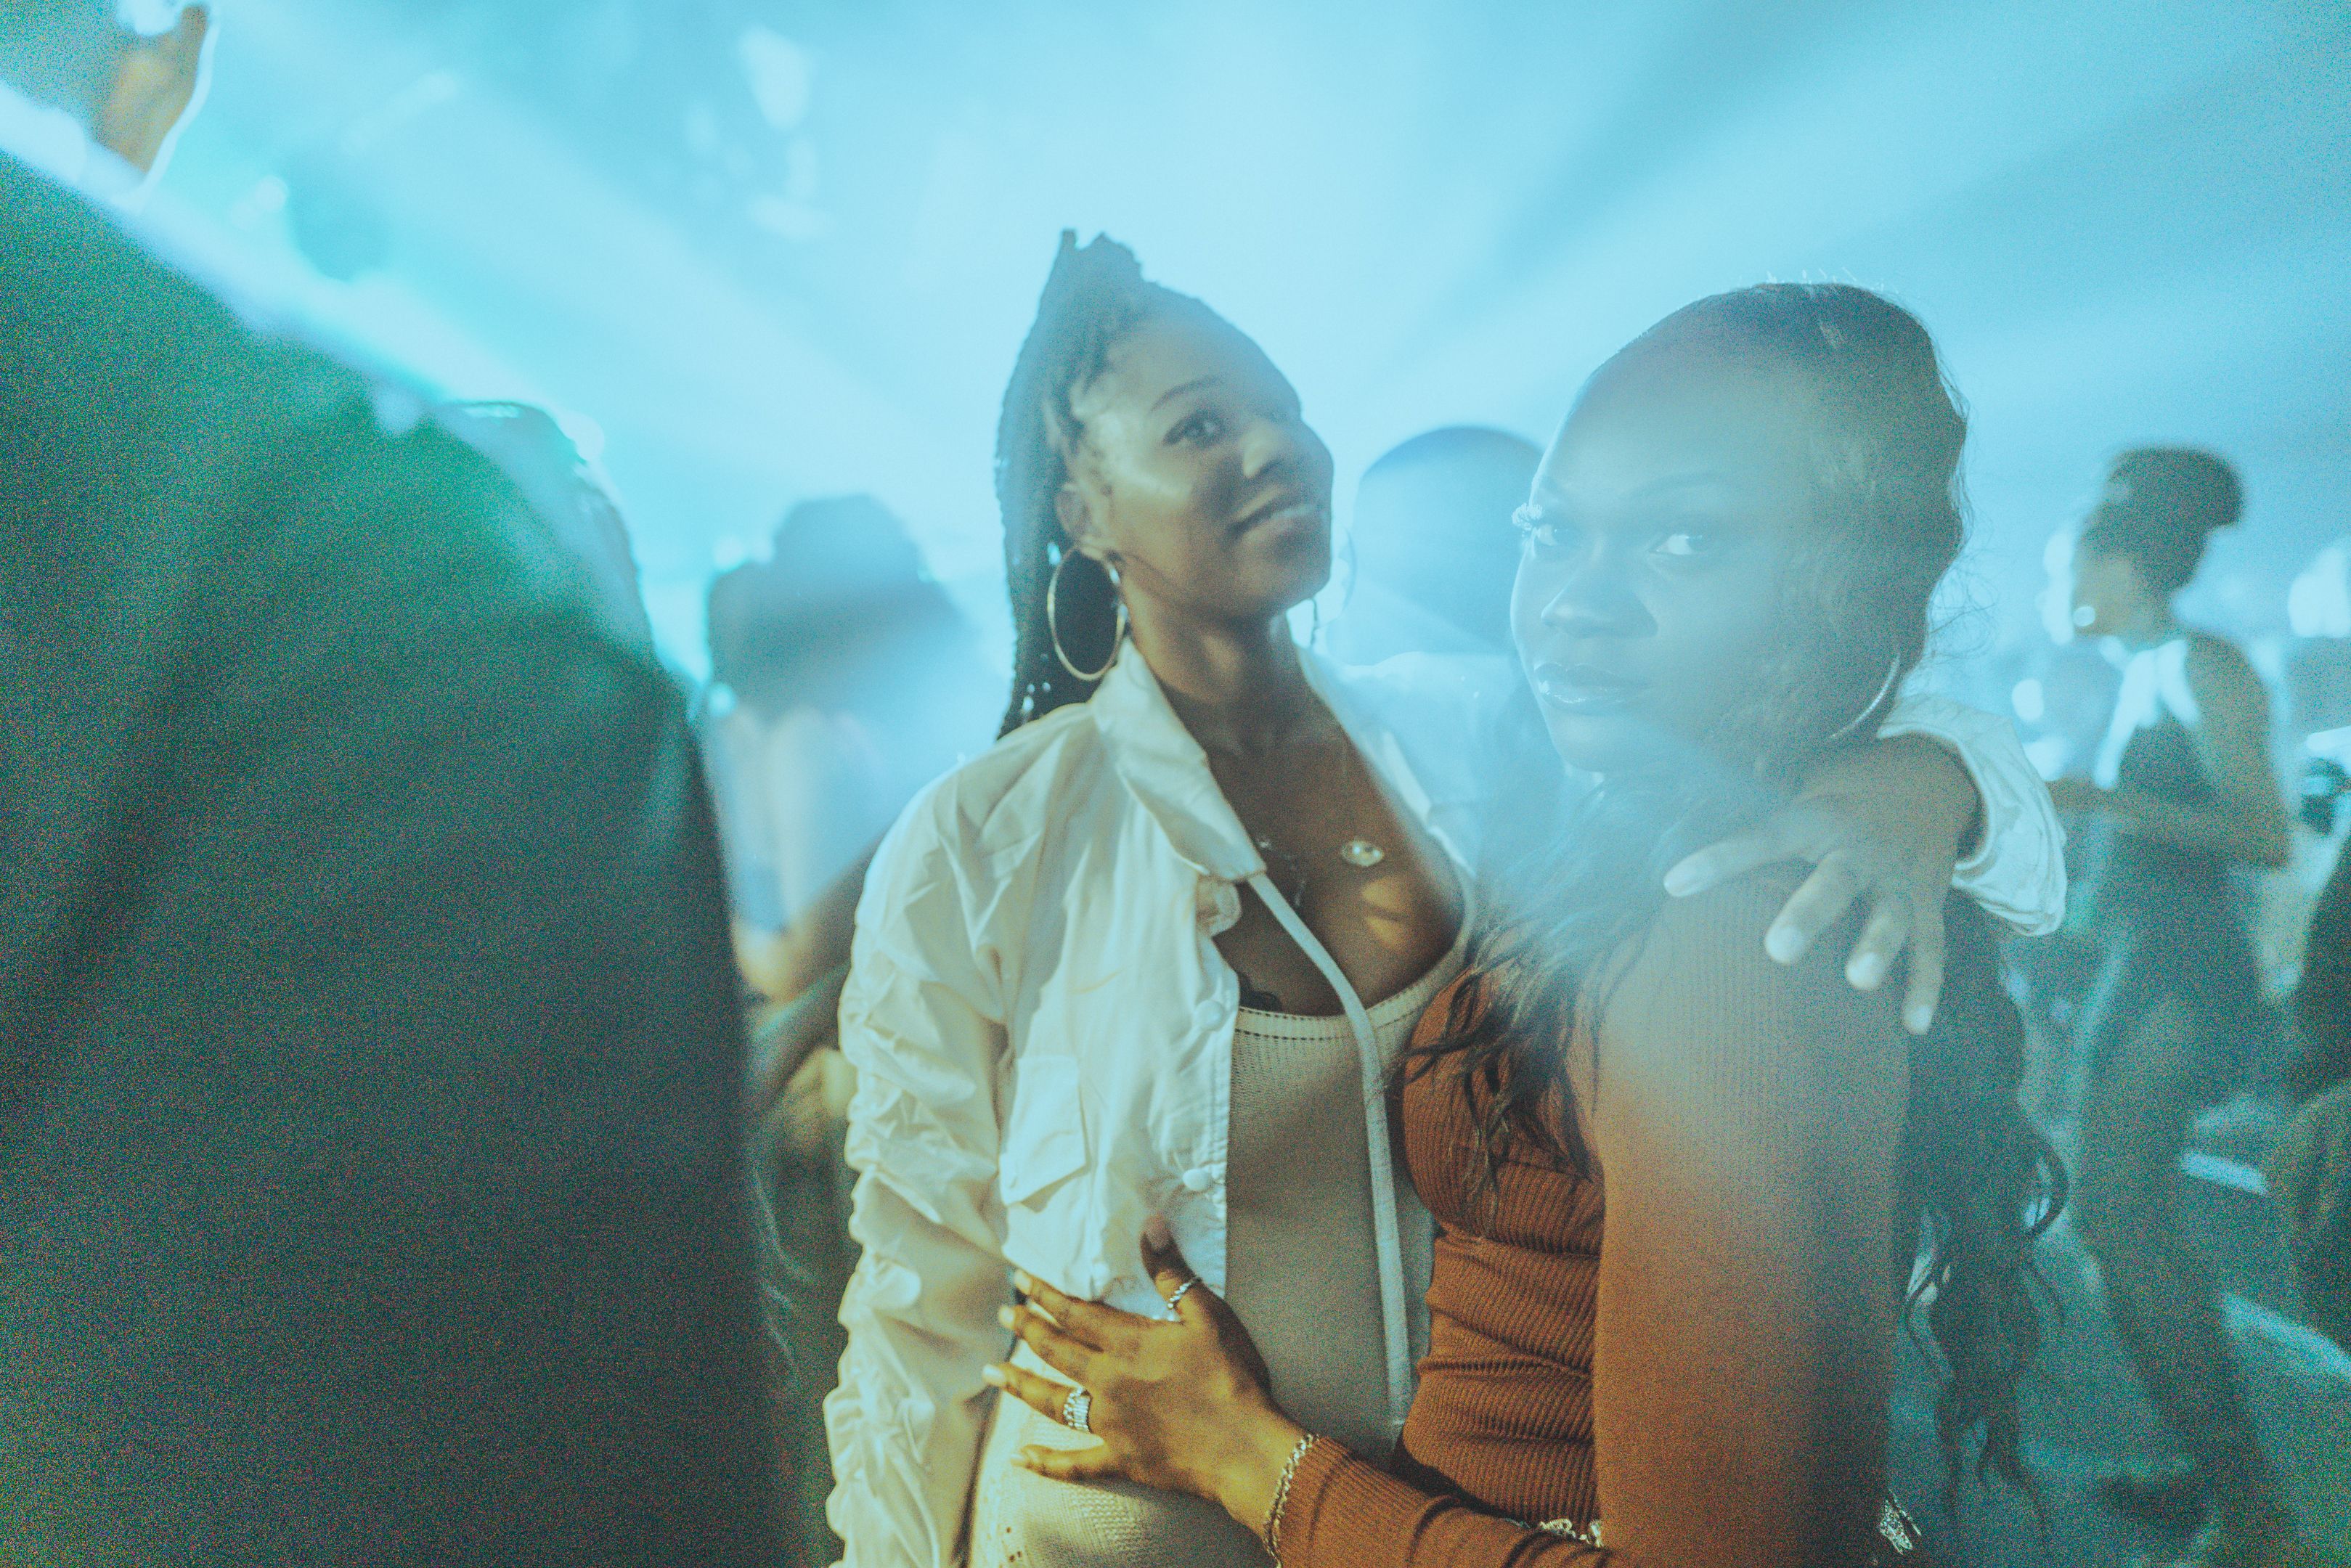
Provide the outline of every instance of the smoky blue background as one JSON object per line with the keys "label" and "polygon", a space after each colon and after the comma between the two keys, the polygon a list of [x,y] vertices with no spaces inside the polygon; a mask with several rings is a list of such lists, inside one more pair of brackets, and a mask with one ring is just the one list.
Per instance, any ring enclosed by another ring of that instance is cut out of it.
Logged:
{"label": "smoky blue background", "polygon": [[159,198],[324,332],[453,396],[528,398],[596,441],[632,523],[656,629],[675,662],[701,666],[700,596],[711,571],[753,552],[791,500],[868,489],[898,509],[999,655],[1005,625],[989,464],[998,399],[1061,227],[1132,243],[1155,277],[1201,296],[1256,336],[1291,376],[1339,461],[1343,520],[1355,474],[1390,444],[1439,423],[1483,422],[1545,438],[1598,361],[1663,312],[1700,294],[1767,277],[1848,279],[1893,292],[1927,319],[1975,414],[1970,483],[1979,521],[1959,632],[1978,653],[2034,637],[2043,541],[2083,507],[2113,449],[2148,439],[2210,444],[2244,468],[2248,525],[2220,543],[2189,607],[2249,637],[2283,632],[2287,582],[2344,525],[2351,455],[2351,8],[2338,4],[1403,3],[1081,5],[1065,0],[224,0],[208,106],[184,136]]}

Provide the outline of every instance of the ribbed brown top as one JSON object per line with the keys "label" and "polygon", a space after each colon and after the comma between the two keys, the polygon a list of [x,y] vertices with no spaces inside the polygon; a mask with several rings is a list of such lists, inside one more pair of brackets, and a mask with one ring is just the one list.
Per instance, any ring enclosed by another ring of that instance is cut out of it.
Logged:
{"label": "ribbed brown top", "polygon": [[[1860,1560],[1880,1494],[1897,1295],[1893,1268],[1897,1151],[1907,1092],[1907,1046],[1894,1019],[1894,994],[1855,994],[1838,971],[1851,932],[1834,934],[1792,969],[1764,957],[1761,935],[1792,883],[1773,876],[1669,905],[1610,983],[1598,1051],[1581,1034],[1569,1063],[1583,1128],[1603,1176],[1589,1181],[1526,1150],[1503,1167],[1490,1197],[1474,1198],[1473,1105],[1445,1067],[1407,1084],[1399,1119],[1416,1186],[1442,1225],[1430,1293],[1431,1346],[1394,1475],[1319,1442],[1296,1474],[1281,1527],[1282,1561],[1293,1568],[1541,1568],[1646,1563],[1688,1568],[1788,1568]],[[1604,1519],[1610,1550],[1599,1551],[1512,1521]],[[1425,1015],[1424,1037],[1442,1028],[1447,998]]]}
{"label": "ribbed brown top", "polygon": [[[1492,1509],[1524,1520],[1593,1519],[1598,1506],[1593,1460],[1592,1367],[1604,1209],[1601,1187],[1535,1149],[1514,1149],[1488,1191],[1473,1195],[1471,1177],[1479,1167],[1474,1120],[1485,1099],[1466,1094],[1458,1073],[1442,1068],[1406,1082],[1400,1121],[1408,1163],[1439,1225],[1430,1305],[1429,1352],[1422,1365],[1423,1383],[1402,1435],[1395,1468],[1400,1475],[1448,1478]],[[1430,1034],[1441,1028],[1447,998],[1425,1014]]]}

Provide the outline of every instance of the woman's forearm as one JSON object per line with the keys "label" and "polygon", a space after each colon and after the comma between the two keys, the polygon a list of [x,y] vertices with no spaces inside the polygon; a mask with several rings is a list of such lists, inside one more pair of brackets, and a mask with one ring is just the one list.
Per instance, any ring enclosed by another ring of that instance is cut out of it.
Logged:
{"label": "woman's forearm", "polygon": [[1280,1491],[1283,1475],[1293,1469],[1293,1463],[1308,1436],[1304,1429],[1274,1411],[1253,1418],[1235,1431],[1232,1456],[1221,1468],[1214,1500],[1240,1524],[1263,1537]]}
{"label": "woman's forearm", "polygon": [[1982,797],[1953,743],[1943,738],[1907,733],[1880,739],[1870,746],[1837,757],[1813,772],[1803,792],[1811,798],[1840,801],[1895,841],[1920,841],[1954,846],[1957,859],[1970,854],[1982,840]]}

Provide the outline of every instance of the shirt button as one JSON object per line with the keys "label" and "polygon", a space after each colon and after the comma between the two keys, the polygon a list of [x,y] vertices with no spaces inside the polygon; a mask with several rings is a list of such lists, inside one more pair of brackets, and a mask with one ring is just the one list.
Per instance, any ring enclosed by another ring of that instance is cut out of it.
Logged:
{"label": "shirt button", "polygon": [[1196,1194],[1207,1191],[1214,1184],[1214,1174],[1207,1166],[1196,1166],[1186,1171],[1180,1178],[1181,1184],[1186,1189]]}

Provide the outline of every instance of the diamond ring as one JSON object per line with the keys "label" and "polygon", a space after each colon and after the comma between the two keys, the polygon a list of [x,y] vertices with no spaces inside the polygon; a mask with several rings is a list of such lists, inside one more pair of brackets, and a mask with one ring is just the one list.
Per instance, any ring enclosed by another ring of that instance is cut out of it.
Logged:
{"label": "diamond ring", "polygon": [[1090,1392],[1083,1388],[1072,1388],[1065,1399],[1061,1411],[1061,1420],[1065,1426],[1081,1434],[1091,1434],[1090,1419],[1091,1399]]}

